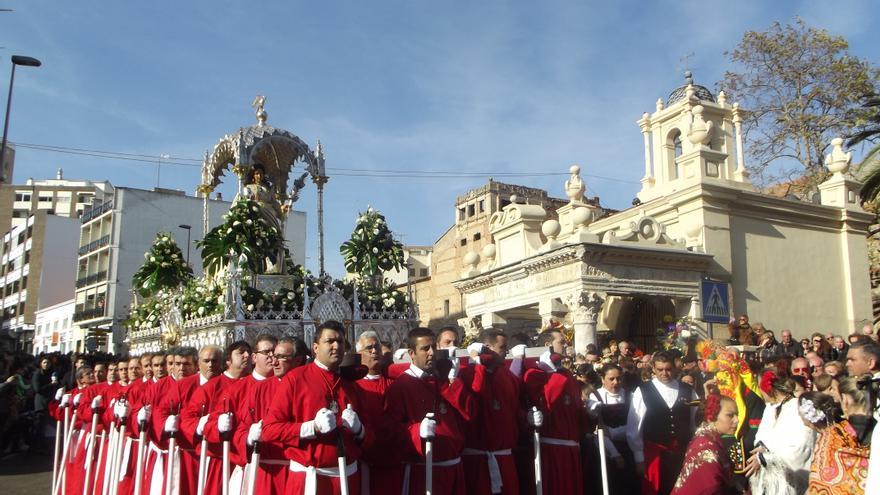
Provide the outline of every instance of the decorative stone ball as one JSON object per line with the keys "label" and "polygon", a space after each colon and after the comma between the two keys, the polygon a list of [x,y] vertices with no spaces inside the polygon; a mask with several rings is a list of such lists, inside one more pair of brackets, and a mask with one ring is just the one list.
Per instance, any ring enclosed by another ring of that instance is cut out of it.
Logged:
{"label": "decorative stone ball", "polygon": [[589,223],[592,218],[592,211],[588,208],[580,207],[574,209],[572,213],[572,220],[575,225],[585,225]]}
{"label": "decorative stone ball", "polygon": [[470,266],[476,266],[480,260],[479,254],[473,251],[469,251],[464,255],[463,260],[463,264]]}
{"label": "decorative stone ball", "polygon": [[545,236],[549,238],[554,238],[560,234],[561,227],[558,221],[554,220],[548,220],[542,223],[542,231]]}
{"label": "decorative stone ball", "polygon": [[517,195],[511,195],[510,198],[510,202],[513,204],[517,203],[519,198],[518,197]]}
{"label": "decorative stone ball", "polygon": [[581,169],[580,168],[578,165],[572,165],[569,170],[570,174],[579,174]]}
{"label": "decorative stone ball", "polygon": [[487,244],[482,248],[481,252],[483,256],[488,259],[494,259],[496,255],[496,246],[493,244]]}

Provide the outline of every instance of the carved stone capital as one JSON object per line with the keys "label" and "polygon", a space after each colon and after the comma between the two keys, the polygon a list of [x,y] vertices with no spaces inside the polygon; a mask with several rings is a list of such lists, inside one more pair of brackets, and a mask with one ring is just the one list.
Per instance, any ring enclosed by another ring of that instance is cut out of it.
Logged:
{"label": "carved stone capital", "polygon": [[598,321],[598,317],[600,313],[605,300],[605,293],[585,290],[579,290],[566,296],[564,301],[572,315],[572,321],[575,323],[590,323],[594,324]]}

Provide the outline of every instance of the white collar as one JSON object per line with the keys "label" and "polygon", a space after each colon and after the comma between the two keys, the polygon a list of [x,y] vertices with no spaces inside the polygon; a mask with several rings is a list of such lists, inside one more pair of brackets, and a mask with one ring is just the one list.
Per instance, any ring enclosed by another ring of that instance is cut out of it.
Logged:
{"label": "white collar", "polygon": [[411,364],[409,368],[406,371],[407,374],[416,378],[421,379],[427,375],[428,373],[415,365],[416,364]]}
{"label": "white collar", "polygon": [[602,392],[607,396],[617,398],[623,395],[619,392],[617,393],[613,393],[603,387],[601,387],[598,391]]}
{"label": "white collar", "polygon": [[262,375],[255,371],[253,371],[251,375],[254,380],[257,381],[262,381],[266,379],[266,377]]}
{"label": "white collar", "polygon": [[208,378],[207,378],[203,375],[200,372],[199,375],[199,382],[200,386],[203,385],[208,382]]}
{"label": "white collar", "polygon": [[236,380],[237,378],[231,375],[228,371],[224,371],[223,374],[228,378],[232,380]]}
{"label": "white collar", "polygon": [[313,363],[319,368],[323,370],[331,373],[335,373],[336,372],[332,371],[325,365],[319,361],[317,360],[313,361]]}
{"label": "white collar", "polygon": [[364,379],[369,380],[378,380],[383,377],[382,376],[381,374],[371,375],[373,374],[369,374],[365,376]]}

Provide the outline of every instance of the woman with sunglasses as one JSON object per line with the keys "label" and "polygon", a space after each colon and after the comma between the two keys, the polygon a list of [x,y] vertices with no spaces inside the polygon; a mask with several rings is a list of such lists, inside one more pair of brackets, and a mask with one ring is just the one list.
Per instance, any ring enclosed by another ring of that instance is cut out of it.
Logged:
{"label": "woman with sunglasses", "polygon": [[811,335],[811,351],[815,352],[826,362],[832,360],[831,352],[832,352],[831,346],[826,339],[821,333],[816,332]]}

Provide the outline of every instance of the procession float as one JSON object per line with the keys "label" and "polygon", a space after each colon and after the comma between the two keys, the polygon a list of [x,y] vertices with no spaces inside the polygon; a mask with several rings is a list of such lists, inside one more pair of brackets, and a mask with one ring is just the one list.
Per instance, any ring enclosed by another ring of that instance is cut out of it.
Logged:
{"label": "procession float", "polygon": [[[349,275],[343,280],[335,280],[324,271],[323,191],[328,181],[322,144],[318,142],[313,150],[295,134],[268,124],[264,97],[258,96],[254,102],[257,123],[224,136],[204,158],[197,192],[203,199],[203,238],[197,242],[204,273],[196,278],[170,234],[159,232],[133,280],[132,311],[127,322],[129,351],[134,355],[179,345],[199,347],[209,344],[224,345],[240,339],[252,341],[261,333],[298,337],[311,344],[317,325],[329,319],[344,322],[351,343],[365,330],[377,331],[383,341],[399,347],[409,330],[418,325],[418,315],[408,287],[402,290],[383,277],[385,271],[401,269],[404,263],[402,245],[394,237],[382,214],[370,207],[359,213],[350,239],[339,248]],[[293,261],[285,243],[285,220],[309,179],[317,187],[318,271],[315,275]],[[228,212],[218,219],[209,218],[208,199],[229,169],[237,179],[237,193]],[[296,177],[288,190],[290,176]]]}

